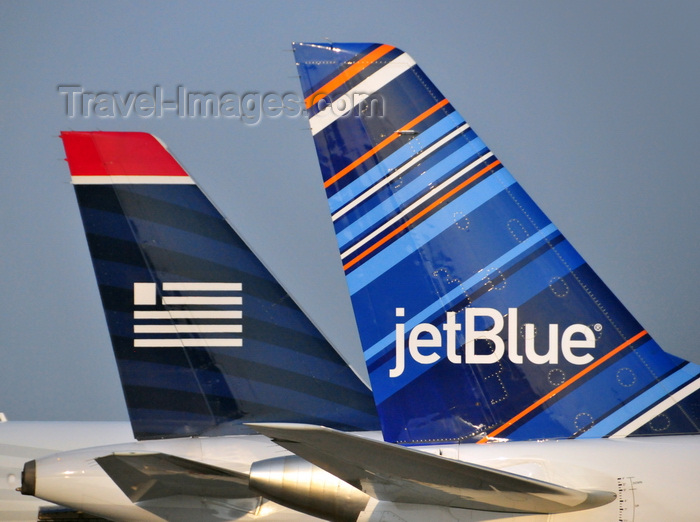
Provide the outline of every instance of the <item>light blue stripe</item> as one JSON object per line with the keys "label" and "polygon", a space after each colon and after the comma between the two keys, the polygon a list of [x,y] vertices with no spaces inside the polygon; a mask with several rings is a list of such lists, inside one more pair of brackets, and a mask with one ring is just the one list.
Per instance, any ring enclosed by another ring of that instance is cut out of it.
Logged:
{"label": "light blue stripe", "polygon": [[[404,390],[416,379],[428,372],[435,365],[410,364],[407,357],[404,373],[397,379],[388,378],[389,372],[395,362],[392,358],[375,369],[370,375],[373,384],[373,392],[376,404],[380,404],[399,391]],[[533,293],[520,293],[517,300],[508,300],[508,307],[518,307],[527,302],[537,291]],[[554,272],[549,275],[564,277],[570,270],[568,263],[561,263],[558,272]],[[487,292],[472,302],[472,306],[481,306],[482,300],[487,299],[489,293]],[[559,247],[555,253],[554,249],[543,256],[557,256],[562,252]],[[497,305],[495,308],[503,315],[507,314],[507,309]],[[548,281],[540,280],[539,289],[547,287]],[[569,246],[569,251],[577,256],[573,248]],[[463,337],[458,342],[463,344],[465,339]],[[426,318],[426,322],[430,322],[431,318]],[[392,380],[401,381],[393,384]],[[512,277],[518,277],[517,273]],[[528,266],[523,270],[528,270]],[[440,317],[445,318],[444,314]]]}
{"label": "light blue stripe", "polygon": [[579,438],[601,438],[616,431],[637,417],[643,412],[678,388],[700,375],[700,366],[690,363],[654,386],[626,405],[622,407],[602,421],[599,422],[590,429],[583,433]]}
{"label": "light blue stripe", "polygon": [[[576,423],[576,415],[584,411],[595,419],[603,419],[613,407],[618,407],[626,400],[631,399],[655,384],[658,379],[652,372],[658,375],[665,375],[679,368],[679,360],[664,353],[656,342],[651,339],[629,352],[593,377],[586,380],[577,388],[538,413],[508,435],[511,440],[526,440],[539,437],[543,433],[555,433],[561,436],[568,436],[580,430]],[[620,390],[619,371],[627,368],[638,377],[630,386]],[[613,345],[597,355],[603,356],[615,347]]]}
{"label": "light blue stripe", "polygon": [[[551,223],[521,243],[498,258],[448,293],[437,300],[406,322],[406,331],[409,331],[418,324],[422,323],[441,309],[448,310],[453,301],[463,298],[465,289],[469,289],[483,280],[483,271],[495,267],[502,267],[551,235],[559,230]],[[393,331],[365,351],[365,359],[369,365],[372,358],[381,353],[393,343],[395,335]]]}
{"label": "light blue stripe", "polygon": [[341,248],[377,223],[385,219],[403,205],[422,193],[441,180],[442,177],[454,170],[467,160],[486,147],[481,138],[475,138],[439,162],[431,168],[401,189],[393,194],[391,198],[380,203],[371,210],[363,214],[359,218],[337,234],[337,241]]}
{"label": "light blue stripe", "polygon": [[392,243],[382,251],[367,261],[360,267],[347,275],[346,279],[351,296],[370,283],[455,223],[454,216],[457,211],[462,215],[468,214],[494,197],[515,183],[514,179],[506,169],[502,169],[469,190],[456,199],[444,206],[429,218]]}
{"label": "light blue stripe", "polygon": [[456,112],[452,112],[389,156],[328,199],[330,208],[333,213],[380,180],[389,172],[407,161],[416,154],[416,149],[423,150],[461,124],[465,123],[462,117]]}

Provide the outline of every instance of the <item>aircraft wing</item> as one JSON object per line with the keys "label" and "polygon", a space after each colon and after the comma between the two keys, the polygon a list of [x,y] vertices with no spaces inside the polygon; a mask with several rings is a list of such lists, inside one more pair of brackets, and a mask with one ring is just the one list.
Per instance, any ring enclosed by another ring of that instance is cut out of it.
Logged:
{"label": "aircraft wing", "polygon": [[409,448],[323,427],[298,424],[255,423],[249,425],[281,446],[380,500],[406,503],[435,505],[458,508],[517,513],[560,513],[588,509],[609,503],[617,497],[611,492],[576,490],[502,471],[436,456]]}
{"label": "aircraft wing", "polygon": [[248,489],[248,475],[171,455],[160,453],[136,453],[120,454],[117,453],[95,459],[97,462],[133,503],[177,495],[190,495],[221,498],[248,498],[258,496]]}

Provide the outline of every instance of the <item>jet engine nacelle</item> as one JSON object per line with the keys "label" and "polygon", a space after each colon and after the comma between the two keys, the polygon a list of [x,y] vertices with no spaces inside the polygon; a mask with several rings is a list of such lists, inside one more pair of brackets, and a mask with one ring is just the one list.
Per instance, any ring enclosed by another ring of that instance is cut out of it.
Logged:
{"label": "jet engine nacelle", "polygon": [[23,468],[21,494],[30,495],[77,510],[126,522],[161,522],[161,518],[134,505],[94,461],[89,450],[79,450],[49,456],[27,462]]}
{"label": "jet engine nacelle", "polygon": [[318,467],[297,456],[287,456],[258,461],[253,464],[250,470],[249,487],[263,496],[277,503],[304,513],[336,522],[355,522],[367,504],[370,498],[367,494]]}
{"label": "jet engine nacelle", "polygon": [[[176,467],[167,467],[167,457],[191,462],[193,466],[207,467],[207,460],[214,460],[225,468],[246,476],[251,462],[278,454],[280,449],[264,436],[234,436],[226,437],[165,439],[82,449],[50,455],[25,463],[21,492],[80,511],[119,522],[162,522],[166,520],[186,520],[209,521],[234,520],[242,522],[273,520],[277,522],[299,522],[312,520],[310,516],[267,501],[256,494],[242,494],[237,490],[231,490],[231,496],[227,496],[220,486],[213,485],[208,495],[201,490],[207,487],[206,476],[199,473],[188,473],[184,467],[180,476]],[[124,465],[116,471],[122,480],[121,487],[98,462],[107,456],[150,455],[162,456],[166,465],[161,469]],[[214,466],[211,478],[221,477]],[[149,494],[137,498],[143,491]],[[132,492],[136,495],[133,499],[128,496]],[[187,489],[193,486],[200,489]]]}

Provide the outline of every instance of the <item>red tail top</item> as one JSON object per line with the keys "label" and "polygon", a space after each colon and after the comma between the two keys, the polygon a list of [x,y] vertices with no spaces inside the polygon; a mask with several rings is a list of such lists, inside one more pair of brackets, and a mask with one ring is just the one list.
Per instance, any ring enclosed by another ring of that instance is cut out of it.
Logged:
{"label": "red tail top", "polygon": [[73,182],[80,184],[139,183],[193,183],[188,175],[157,138],[150,134],[138,132],[119,133],[115,132],[62,132],[61,136],[65,147]]}

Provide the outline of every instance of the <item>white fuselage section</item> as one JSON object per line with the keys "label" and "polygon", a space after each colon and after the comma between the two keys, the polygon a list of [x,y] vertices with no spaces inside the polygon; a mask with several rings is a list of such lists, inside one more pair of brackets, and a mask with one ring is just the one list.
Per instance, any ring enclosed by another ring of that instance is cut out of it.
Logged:
{"label": "white fuselage section", "polygon": [[[612,491],[618,496],[612,503],[590,510],[552,515],[511,515],[434,507],[426,521],[457,520],[463,521],[512,520],[520,522],[575,522],[584,521],[647,522],[664,520],[685,521],[698,520],[697,504],[693,498],[698,482],[698,467],[700,463],[700,436],[665,436],[657,437],[614,439],[590,439],[480,444],[424,448],[428,451],[448,457],[526,476],[580,490]],[[390,511],[404,520],[421,520],[415,513],[419,506],[393,506],[377,503],[360,518],[362,522],[380,520],[382,512]]]}
{"label": "white fuselage section", "polygon": [[[609,504],[585,511],[553,515],[519,515],[474,511],[426,505],[400,504],[371,500],[358,519],[363,522],[387,520],[408,521],[455,521],[515,520],[519,522],[574,521],[656,522],[660,520],[689,521],[698,519],[694,497],[697,486],[697,470],[700,465],[700,436],[572,440],[424,446],[419,448],[427,452],[518,474],[576,489],[610,491],[617,495],[617,499]],[[161,452],[247,474],[253,462],[290,454],[265,437],[251,435],[161,440],[86,449],[52,456],[37,460],[36,496],[116,520],[271,520],[300,521],[314,518],[260,499],[241,499],[237,500],[177,497],[133,504],[95,461],[96,457],[125,452]],[[367,432],[360,435],[380,439],[381,433]]]}

